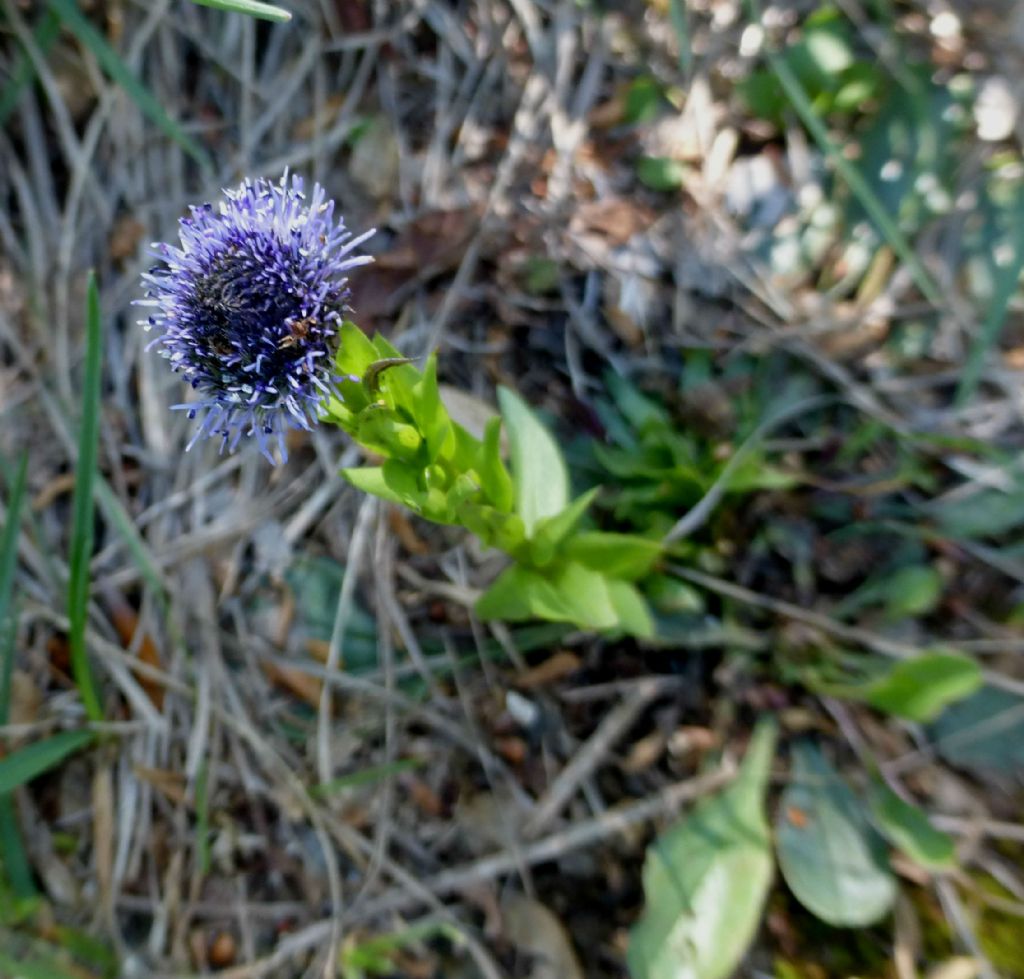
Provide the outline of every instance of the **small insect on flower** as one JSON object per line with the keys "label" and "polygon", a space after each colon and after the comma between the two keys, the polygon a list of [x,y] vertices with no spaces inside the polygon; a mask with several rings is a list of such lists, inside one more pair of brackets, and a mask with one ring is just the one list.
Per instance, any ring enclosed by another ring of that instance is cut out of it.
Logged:
{"label": "small insect on flower", "polygon": [[264,455],[273,462],[270,447],[275,440],[286,458],[284,437],[289,428],[310,429],[319,419],[320,407],[339,379],[334,365],[339,329],[348,306],[347,272],[373,260],[353,253],[374,231],[353,238],[318,184],[306,198],[301,177],[285,175],[278,183],[256,178],[228,191],[217,209],[210,204],[194,207],[180,222],[180,245],[154,244],[155,254],[164,263],[143,276],[147,298],[137,304],[153,308],[142,325],[162,331],[153,342],[200,395],[197,401],[172,407],[203,418],[188,448],[201,437],[221,436],[222,446],[233,450],[243,436],[255,436]]}

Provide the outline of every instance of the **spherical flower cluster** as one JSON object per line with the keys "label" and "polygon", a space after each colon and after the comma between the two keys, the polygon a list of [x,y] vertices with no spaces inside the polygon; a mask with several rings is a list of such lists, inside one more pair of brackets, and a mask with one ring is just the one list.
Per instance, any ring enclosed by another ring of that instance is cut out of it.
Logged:
{"label": "spherical flower cluster", "polygon": [[320,406],[337,379],[334,364],[338,331],[349,299],[346,272],[373,259],[352,252],[374,232],[353,238],[318,184],[306,199],[301,178],[285,175],[278,184],[259,178],[228,191],[217,209],[210,204],[190,208],[190,215],[180,220],[180,247],[164,243],[154,245],[155,253],[164,263],[143,276],[147,298],[138,304],[153,307],[143,326],[163,331],[153,342],[200,395],[195,402],[172,406],[203,418],[188,448],[200,437],[221,436],[222,448],[234,449],[243,435],[256,437],[264,454],[273,462],[270,447],[275,439],[285,457],[284,436],[289,427],[308,430],[318,421]]}

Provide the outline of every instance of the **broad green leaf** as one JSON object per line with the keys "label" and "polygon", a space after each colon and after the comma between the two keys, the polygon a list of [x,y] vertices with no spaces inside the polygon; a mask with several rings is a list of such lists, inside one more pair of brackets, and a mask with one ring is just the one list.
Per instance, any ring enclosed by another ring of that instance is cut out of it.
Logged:
{"label": "broad green leaf", "polygon": [[945,759],[955,765],[1001,774],[1024,772],[1024,698],[991,686],[985,686],[969,697],[952,706],[941,715],[930,728],[935,747]]}
{"label": "broad green leaf", "polygon": [[198,5],[233,12],[245,14],[256,18],[279,22],[285,22],[290,21],[292,16],[290,12],[280,7],[257,0],[192,0]]}
{"label": "broad green leaf", "polygon": [[[346,569],[340,563],[326,556],[300,558],[285,571],[285,580],[295,599],[295,626],[300,642],[312,640],[327,644],[331,640],[338,611],[339,596],[343,586]],[[345,668],[349,670],[376,668],[378,664],[377,630],[375,618],[354,601],[348,609],[340,639]]]}
{"label": "broad green leaf", "polygon": [[558,445],[533,411],[511,390],[503,387],[497,392],[501,414],[508,432],[516,511],[523,520],[528,536],[532,536],[537,524],[543,519],[560,513],[569,505],[569,478],[565,462]]}
{"label": "broad green leaf", "polygon": [[577,563],[570,562],[560,566],[549,566],[543,572],[518,565],[506,569],[476,603],[476,611],[480,618],[517,621],[533,618],[572,623],[583,629],[606,630],[617,627],[618,617],[605,578],[600,574]]}
{"label": "broad green leaf", "polygon": [[960,653],[937,652],[894,663],[878,676],[860,684],[829,684],[821,688],[822,692],[867,703],[879,710],[918,722],[931,722],[948,706],[971,695],[982,686],[982,673],[977,663],[971,658]]}
{"label": "broad green leaf", "polygon": [[955,865],[955,846],[953,838],[934,827],[921,809],[903,800],[880,779],[876,779],[870,788],[868,797],[871,814],[877,827],[889,841],[917,863],[930,870],[940,871],[952,869]]}
{"label": "broad green leaf", "polygon": [[601,571],[610,577],[635,580],[645,577],[663,554],[661,542],[634,535],[595,531],[586,531],[574,535],[566,542],[564,554],[567,558]]}
{"label": "broad green leaf", "polygon": [[693,811],[658,837],[648,850],[643,871],[645,907],[642,917],[631,931],[627,959],[632,979],[725,979],[736,970],[757,930],[772,878],[773,864],[764,800],[775,746],[776,732],[773,723],[763,721],[755,732],[739,775],[726,790],[699,803]]}
{"label": "broad green leaf", "polygon": [[94,736],[91,731],[61,731],[50,737],[18,749],[0,759],[0,794],[10,792],[57,765],[67,757],[92,741]]}
{"label": "broad green leaf", "polygon": [[999,536],[1024,525],[1024,486],[1017,485],[1009,493],[991,489],[979,492],[967,498],[935,507],[932,511],[944,531],[955,538],[970,538]]}
{"label": "broad green leaf", "polygon": [[776,845],[780,869],[787,884],[802,905],[822,920],[835,926],[858,927],[874,924],[889,911],[895,896],[895,880],[889,867],[885,845],[868,823],[862,805],[818,749],[807,743],[794,745],[791,783],[783,793],[776,822]]}

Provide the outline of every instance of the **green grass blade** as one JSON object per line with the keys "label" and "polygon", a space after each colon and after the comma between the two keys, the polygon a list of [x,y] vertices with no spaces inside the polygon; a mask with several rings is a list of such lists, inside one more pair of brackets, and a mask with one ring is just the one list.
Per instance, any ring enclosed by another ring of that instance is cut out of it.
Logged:
{"label": "green grass blade", "polygon": [[670,18],[679,49],[679,66],[684,75],[689,76],[692,61],[692,39],[689,27],[688,14],[683,0],[669,0],[669,10]]}
{"label": "green grass blade", "polygon": [[124,89],[143,113],[172,139],[180,145],[204,170],[211,171],[213,166],[208,155],[196,141],[189,136],[177,122],[170,117],[157,99],[136,77],[102,35],[79,9],[75,0],[48,0],[49,6],[60,18],[64,24],[93,55],[110,78]]}
{"label": "green grass blade", "polygon": [[1018,189],[1013,208],[1014,233],[1011,240],[1013,253],[1006,263],[995,269],[995,287],[979,334],[972,345],[962,372],[955,398],[955,407],[964,408],[971,399],[981,378],[986,356],[999,339],[1011,300],[1016,292],[1024,264],[1024,185]]}
{"label": "green grass blade", "polygon": [[[10,77],[0,93],[0,129],[4,126],[16,107],[22,92],[35,79],[35,69],[31,59],[23,52],[13,67]],[[60,31],[60,20],[52,11],[48,11],[40,20],[34,31],[34,42],[44,57],[52,47]]]}
{"label": "green grass blade", "polygon": [[6,723],[9,708],[10,680],[13,667],[13,642],[15,627],[11,605],[21,520],[21,513],[27,478],[27,456],[23,456],[15,474],[7,505],[7,519],[0,538],[0,658],[0,724]]}
{"label": "green grass blade", "polygon": [[[846,158],[830,137],[824,125],[818,117],[802,85],[784,58],[767,51],[767,61],[798,116],[829,160],[848,185],[855,196],[881,232],[897,256],[906,264],[915,283],[927,300],[938,307],[945,303],[939,289],[914,251],[913,247],[892,218],[886,208],[854,164]],[[760,11],[756,0],[751,0],[751,12],[755,21],[760,22]]]}
{"label": "green grass blade", "polygon": [[372,766],[312,787],[309,793],[315,798],[325,798],[335,793],[348,788],[371,785],[390,776],[421,767],[425,764],[421,759],[415,758],[397,760],[391,763]]}
{"label": "green grass blade", "polygon": [[93,548],[94,506],[93,496],[97,461],[102,354],[102,341],[98,286],[94,272],[89,274],[87,312],[87,347],[74,497],[68,595],[69,642],[72,671],[88,716],[93,720],[102,720],[103,712],[89,667],[85,637],[91,579],[89,564]]}
{"label": "green grass blade", "polygon": [[94,740],[93,732],[85,730],[59,732],[50,737],[14,751],[0,760],[0,793],[8,793],[58,765],[63,760]]}
{"label": "green grass blade", "polygon": [[[6,524],[0,537],[0,726],[8,722],[16,629],[16,618],[12,601],[14,575],[17,558],[17,548],[27,476],[27,456],[23,456],[15,474],[8,499]],[[0,861],[17,898],[30,898],[36,894],[31,868],[24,848],[15,813],[12,797],[5,793],[0,795]]]}
{"label": "green grass blade", "polygon": [[245,14],[258,18],[272,21],[283,22],[290,21],[292,16],[290,12],[282,8],[255,0],[193,0],[197,5]]}

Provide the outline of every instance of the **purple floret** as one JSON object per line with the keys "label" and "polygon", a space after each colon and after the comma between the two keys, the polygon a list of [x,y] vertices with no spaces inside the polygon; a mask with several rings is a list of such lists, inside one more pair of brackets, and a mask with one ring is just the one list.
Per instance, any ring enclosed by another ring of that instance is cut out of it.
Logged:
{"label": "purple floret", "polygon": [[138,303],[154,309],[143,325],[163,331],[153,342],[200,395],[197,401],[172,407],[203,418],[189,448],[201,437],[221,436],[223,448],[234,449],[243,435],[256,437],[263,454],[273,462],[270,447],[275,437],[284,458],[287,428],[309,429],[318,421],[321,404],[337,379],[334,363],[338,331],[348,307],[347,271],[373,260],[351,253],[374,232],[353,238],[317,183],[307,199],[301,178],[285,175],[279,183],[247,179],[238,189],[228,190],[217,208],[210,204],[190,208],[190,215],[180,220],[180,247],[163,243],[152,246],[164,264],[143,275],[147,298]]}

